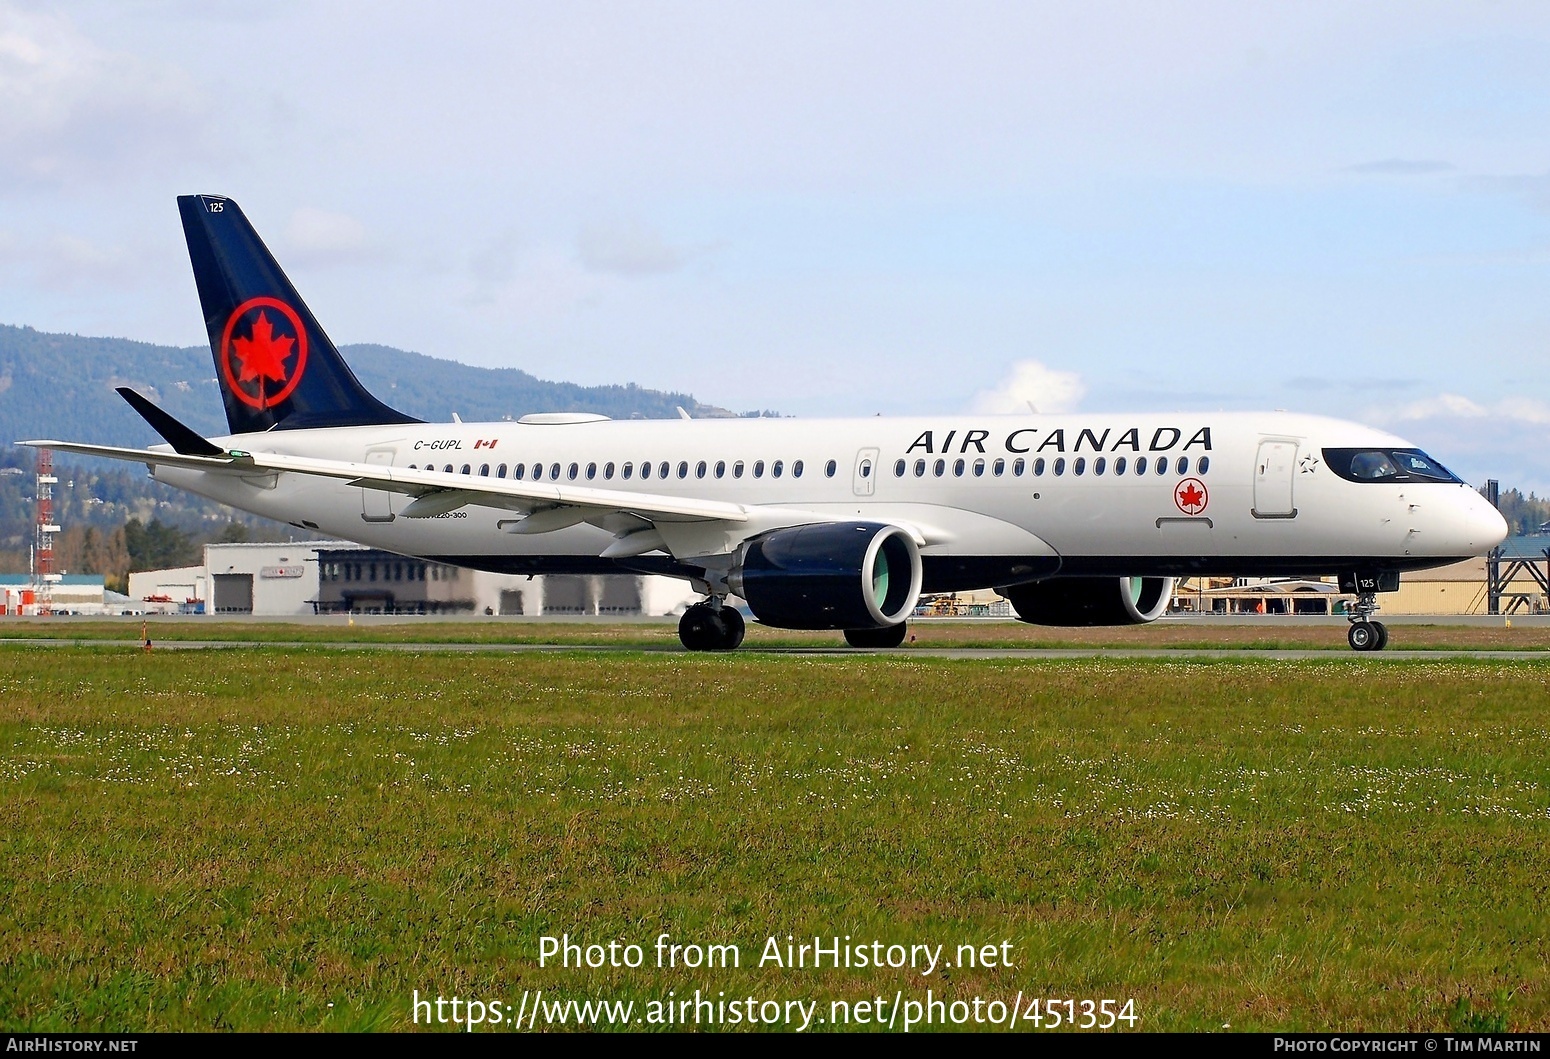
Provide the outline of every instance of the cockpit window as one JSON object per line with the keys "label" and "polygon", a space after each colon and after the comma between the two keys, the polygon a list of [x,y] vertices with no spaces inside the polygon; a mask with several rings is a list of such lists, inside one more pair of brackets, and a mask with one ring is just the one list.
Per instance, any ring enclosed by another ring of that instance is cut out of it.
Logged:
{"label": "cockpit window", "polygon": [[1399,470],[1385,453],[1376,451],[1358,453],[1353,456],[1350,466],[1351,477],[1366,480],[1396,477],[1400,474]]}
{"label": "cockpit window", "polygon": [[1371,449],[1343,448],[1323,450],[1325,463],[1335,473],[1345,479],[1356,482],[1394,482],[1423,481],[1457,483],[1461,480],[1418,449]]}

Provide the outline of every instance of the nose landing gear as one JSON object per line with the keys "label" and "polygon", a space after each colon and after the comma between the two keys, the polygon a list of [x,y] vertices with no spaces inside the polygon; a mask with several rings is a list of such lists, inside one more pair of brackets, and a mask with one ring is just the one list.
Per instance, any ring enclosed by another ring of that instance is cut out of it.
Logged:
{"label": "nose landing gear", "polygon": [[746,629],[744,619],[736,609],[724,605],[720,598],[713,597],[708,601],[694,604],[687,608],[679,623],[679,636],[684,647],[691,651],[728,651],[736,649],[743,641]]}
{"label": "nose landing gear", "polygon": [[1354,651],[1379,651],[1386,647],[1389,639],[1388,630],[1383,623],[1372,620],[1372,616],[1378,609],[1376,593],[1361,593],[1349,609],[1351,624],[1348,630],[1348,643]]}

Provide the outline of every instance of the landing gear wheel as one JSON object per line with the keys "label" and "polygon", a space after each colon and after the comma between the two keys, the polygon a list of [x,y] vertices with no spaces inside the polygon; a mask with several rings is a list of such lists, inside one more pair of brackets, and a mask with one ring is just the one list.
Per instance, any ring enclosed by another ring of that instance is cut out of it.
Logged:
{"label": "landing gear wheel", "polygon": [[724,631],[720,649],[725,650],[736,650],[744,640],[746,625],[741,613],[731,607],[723,606],[720,611],[720,616],[724,627]]}
{"label": "landing gear wheel", "polygon": [[845,639],[850,646],[861,648],[891,648],[900,646],[905,640],[907,629],[907,622],[900,622],[895,625],[877,629],[857,629],[844,631]]}
{"label": "landing gear wheel", "polygon": [[1389,634],[1387,628],[1382,622],[1370,622],[1377,633],[1377,643],[1371,650],[1378,651],[1384,650],[1387,646],[1389,641]]}
{"label": "landing gear wheel", "polygon": [[689,606],[679,621],[679,635],[683,646],[691,651],[733,650],[741,644],[745,633],[745,624],[740,613],[729,607],[714,607],[708,603],[698,603]]}
{"label": "landing gear wheel", "polygon": [[1370,651],[1378,649],[1380,641],[1380,624],[1367,621],[1358,621],[1350,625],[1348,632],[1348,643],[1353,650],[1360,651]]}

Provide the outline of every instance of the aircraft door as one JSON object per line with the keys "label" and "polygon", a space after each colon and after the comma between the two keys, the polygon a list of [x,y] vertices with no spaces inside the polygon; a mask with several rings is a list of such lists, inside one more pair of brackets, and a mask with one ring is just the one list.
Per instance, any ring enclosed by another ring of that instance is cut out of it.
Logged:
{"label": "aircraft door", "polygon": [[874,495],[877,472],[877,460],[880,450],[876,448],[866,448],[859,451],[856,460],[853,478],[853,493],[858,496],[870,496]]}
{"label": "aircraft door", "polygon": [[[381,523],[394,521],[393,501],[397,494],[384,490],[362,487],[362,519],[367,522]],[[370,449],[366,455],[366,463],[375,466],[392,466],[396,450],[392,448]]]}
{"label": "aircraft door", "polygon": [[1253,516],[1262,519],[1289,519],[1297,517],[1297,509],[1294,505],[1293,486],[1297,449],[1296,441],[1280,439],[1264,439],[1259,446],[1255,468]]}

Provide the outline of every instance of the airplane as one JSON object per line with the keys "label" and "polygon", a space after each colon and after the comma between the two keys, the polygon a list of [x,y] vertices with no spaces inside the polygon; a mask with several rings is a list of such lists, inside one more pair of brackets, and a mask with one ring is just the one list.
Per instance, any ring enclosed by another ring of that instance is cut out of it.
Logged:
{"label": "airplane", "polygon": [[761,418],[614,421],[596,414],[548,412],[495,423],[427,423],[391,408],[362,387],[233,198],[190,194],[177,200],[231,433],[206,439],[130,388],[118,391],[167,443],[144,450],[46,440],[22,444],[146,464],[153,479],[264,517],[432,562],[506,573],[647,573],[686,578],[703,597],[681,616],[679,637],[689,651],[735,650],[746,628],[732,595],[769,627],[841,631],[853,647],[898,647],[921,594],[994,588],[1024,622],[1056,626],[1142,624],[1165,614],[1177,579],[1189,576],[1335,577],[1350,595],[1348,641],[1355,651],[1383,650],[1389,633],[1374,617],[1379,593],[1397,591],[1400,574],[1482,555],[1506,538],[1505,521],[1484,497],[1405,439],[1352,422],[1287,412],[884,417],[815,421]]}

